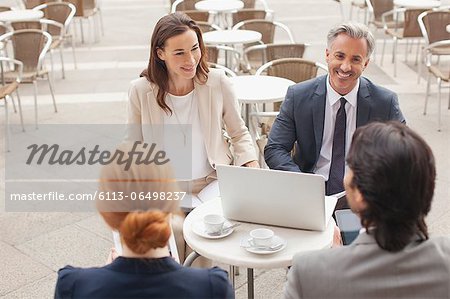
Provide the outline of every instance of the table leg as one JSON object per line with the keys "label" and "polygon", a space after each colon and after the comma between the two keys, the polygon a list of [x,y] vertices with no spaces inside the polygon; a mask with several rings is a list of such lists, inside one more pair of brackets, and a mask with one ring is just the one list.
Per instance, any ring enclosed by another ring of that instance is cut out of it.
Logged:
{"label": "table leg", "polygon": [[195,260],[196,259],[201,256],[196,252],[195,251],[191,252],[185,260],[183,264],[183,266],[190,267]]}
{"label": "table leg", "polygon": [[248,297],[250,299],[254,299],[254,277],[253,268],[248,268],[247,271],[247,279]]}
{"label": "table leg", "polygon": [[232,265],[230,265],[229,268],[229,278],[231,282],[232,288],[235,289],[235,271],[236,267]]}

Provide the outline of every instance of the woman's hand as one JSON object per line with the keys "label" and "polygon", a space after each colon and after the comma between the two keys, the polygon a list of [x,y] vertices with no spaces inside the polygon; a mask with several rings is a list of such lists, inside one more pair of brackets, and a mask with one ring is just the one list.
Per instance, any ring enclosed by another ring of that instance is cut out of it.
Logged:
{"label": "woman's hand", "polygon": [[241,165],[245,167],[260,168],[260,166],[258,162],[259,161],[254,160],[252,161],[250,161],[246,163],[243,165]]}

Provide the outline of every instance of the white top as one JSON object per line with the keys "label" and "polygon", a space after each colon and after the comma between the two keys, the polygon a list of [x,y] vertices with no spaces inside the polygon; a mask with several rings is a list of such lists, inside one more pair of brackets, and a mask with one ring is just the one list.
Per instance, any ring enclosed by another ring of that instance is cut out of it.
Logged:
{"label": "white top", "polygon": [[42,11],[38,10],[12,10],[10,11],[0,12],[0,21],[10,23],[8,22],[25,21],[33,21],[41,19],[44,15]]}
{"label": "white top", "polygon": [[251,75],[249,76],[239,76],[230,78],[234,85],[238,100],[242,103],[250,104],[255,103],[270,103],[284,100],[288,87],[296,83],[288,79],[274,76],[257,76]]}
{"label": "white top", "polygon": [[[322,232],[318,231],[309,231],[247,223],[242,222],[240,226],[236,227],[231,235],[222,239],[216,239],[212,240],[203,238],[195,234],[192,230],[192,225],[198,221],[202,221],[203,217],[208,214],[218,214],[223,215],[222,206],[220,198],[217,198],[202,204],[193,210],[186,218],[184,222],[183,229],[184,238],[190,247],[202,256],[226,264],[251,268],[277,268],[286,267],[292,265],[292,258],[297,252],[316,250],[330,247],[332,243],[334,231],[334,221],[331,219],[326,231]],[[240,241],[244,238],[250,238],[249,233],[253,229],[263,227],[270,228],[275,234],[288,242],[286,248],[276,253],[265,255],[260,255],[251,253],[240,247]]]}
{"label": "white top", "polygon": [[397,7],[412,8],[423,8],[425,9],[439,7],[441,4],[441,2],[437,0],[394,0],[394,5],[399,6]]}
{"label": "white top", "polygon": [[196,3],[195,4],[195,9],[202,11],[217,12],[230,12],[238,10],[243,8],[245,4],[241,1],[235,0],[204,0]]}
{"label": "white top", "polygon": [[[192,140],[192,179],[195,179],[205,177],[213,171],[213,169],[208,161],[205,144],[199,118],[197,101],[194,95],[194,90],[183,96],[177,96],[169,94],[167,96],[167,104],[172,110],[173,114],[171,116],[164,113],[164,124],[181,125],[191,125],[191,130],[189,130],[189,126],[178,126],[180,134],[175,137],[182,139],[186,138]],[[169,151],[171,149],[165,149]]]}
{"label": "white top", "polygon": [[[328,180],[331,163],[333,138],[336,116],[338,110],[340,106],[340,98],[343,97],[348,101],[345,106],[346,116],[346,146],[345,153],[347,154],[354,133],[356,129],[357,96],[359,88],[359,78],[355,87],[347,95],[342,96],[335,91],[331,86],[329,82],[329,74],[326,81],[327,83],[327,91],[325,109],[324,129],[323,134],[322,145],[319,158],[314,173],[322,175],[327,180]],[[345,167],[345,172],[347,172],[348,166]]]}
{"label": "white top", "polygon": [[218,30],[214,31],[206,32],[202,34],[204,42],[208,44],[224,44],[228,45],[239,44],[251,43],[260,41],[262,37],[262,34],[256,31],[248,30]]}

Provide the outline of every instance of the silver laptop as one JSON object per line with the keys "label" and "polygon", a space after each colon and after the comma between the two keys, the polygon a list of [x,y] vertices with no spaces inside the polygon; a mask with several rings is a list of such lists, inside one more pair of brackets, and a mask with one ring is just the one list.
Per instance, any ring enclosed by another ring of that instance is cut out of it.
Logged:
{"label": "silver laptop", "polygon": [[323,177],[319,175],[273,170],[220,165],[216,166],[224,216],[233,220],[301,229],[321,231],[325,230],[334,210],[337,200],[334,196],[325,196],[325,182]]}

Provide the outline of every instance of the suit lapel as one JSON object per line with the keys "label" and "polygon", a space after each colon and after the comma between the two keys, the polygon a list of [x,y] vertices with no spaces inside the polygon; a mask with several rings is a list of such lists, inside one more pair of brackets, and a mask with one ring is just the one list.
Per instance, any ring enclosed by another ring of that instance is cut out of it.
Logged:
{"label": "suit lapel", "polygon": [[[156,99],[157,91],[157,89],[152,88],[147,94],[147,99],[148,107],[147,111],[149,119],[151,124],[162,124],[163,122],[162,113],[165,113],[159,106]],[[147,109],[143,109],[144,111]]]}
{"label": "suit lapel", "polygon": [[327,76],[323,76],[318,82],[317,86],[312,98],[313,116],[314,131],[316,150],[316,158],[318,158],[322,144],[323,135],[324,127],[325,111],[326,91],[326,80]]}
{"label": "suit lapel", "polygon": [[370,115],[370,95],[368,87],[368,82],[364,77],[360,77],[360,84],[357,97],[357,114],[356,127],[359,127],[367,123],[368,123]]}

